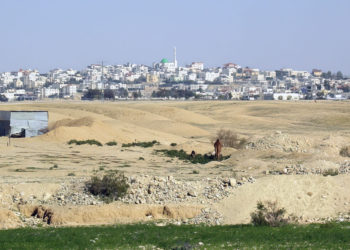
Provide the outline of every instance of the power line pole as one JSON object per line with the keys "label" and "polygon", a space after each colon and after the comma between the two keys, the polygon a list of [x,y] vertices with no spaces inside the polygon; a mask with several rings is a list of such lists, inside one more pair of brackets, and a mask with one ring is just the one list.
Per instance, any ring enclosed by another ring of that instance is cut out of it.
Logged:
{"label": "power line pole", "polygon": [[104,68],[103,59],[102,61],[102,65],[101,69],[102,69],[101,75],[101,79],[102,91],[102,100],[104,103],[104,87],[105,89],[104,82]]}

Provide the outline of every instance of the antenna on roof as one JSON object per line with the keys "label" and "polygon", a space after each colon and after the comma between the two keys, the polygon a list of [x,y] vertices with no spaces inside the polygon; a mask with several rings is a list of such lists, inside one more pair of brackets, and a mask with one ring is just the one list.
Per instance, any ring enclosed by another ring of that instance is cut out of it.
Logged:
{"label": "antenna on roof", "polygon": [[176,47],[174,47],[174,64],[175,68],[177,68],[177,64],[176,51]]}
{"label": "antenna on roof", "polygon": [[102,101],[104,101],[104,87],[105,89],[104,82],[104,66],[103,61],[102,59],[102,64],[101,71],[102,69],[101,76],[101,80],[102,94]]}

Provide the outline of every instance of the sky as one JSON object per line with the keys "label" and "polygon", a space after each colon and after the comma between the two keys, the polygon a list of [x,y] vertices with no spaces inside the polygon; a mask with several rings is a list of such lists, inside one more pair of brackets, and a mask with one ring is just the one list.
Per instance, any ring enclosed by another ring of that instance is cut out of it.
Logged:
{"label": "sky", "polygon": [[203,62],[206,67],[221,66],[225,63],[230,62],[263,70],[273,70],[283,68],[290,68],[310,71],[314,68],[335,71],[340,70],[344,73],[350,75],[350,0],[178,0],[49,0],[0,0],[1,11],[0,18],[0,72],[31,68],[44,72],[54,68],[66,68],[82,69],[90,64],[99,63],[103,60],[107,64],[121,64],[129,62],[150,65],[164,58],[173,59],[173,47],[177,46],[177,58],[179,65],[183,66],[195,61]]}

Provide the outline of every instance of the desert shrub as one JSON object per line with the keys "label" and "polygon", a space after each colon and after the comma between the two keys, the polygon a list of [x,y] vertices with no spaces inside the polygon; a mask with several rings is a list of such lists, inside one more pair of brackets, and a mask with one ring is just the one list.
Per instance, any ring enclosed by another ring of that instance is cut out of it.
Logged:
{"label": "desert shrub", "polygon": [[75,176],[75,173],[71,173],[73,172],[69,173],[68,172],[68,176]]}
{"label": "desert shrub", "polygon": [[124,144],[122,144],[122,147],[130,147],[137,146],[146,148],[151,147],[153,147],[155,145],[159,145],[159,142],[155,140],[148,142],[136,142]]}
{"label": "desert shrub", "polygon": [[15,169],[15,172],[28,172],[24,169]]}
{"label": "desert shrub", "polygon": [[193,170],[192,173],[195,174],[199,174],[199,171],[197,170]]}
{"label": "desert shrub", "polygon": [[263,202],[259,201],[257,204],[257,208],[255,212],[251,213],[251,221],[253,225],[258,226],[269,226],[276,227],[284,225],[288,223],[288,219],[286,217],[285,219],[286,210],[283,208],[278,207],[278,205],[276,201],[272,202],[273,201],[267,201],[263,203]]}
{"label": "desert shrub", "polygon": [[231,147],[237,149],[239,149],[243,148],[246,144],[247,143],[247,139],[245,138],[239,138],[237,134],[230,130],[226,129],[219,129],[221,130],[217,131],[217,137],[212,139],[214,143],[218,138],[224,147]]}
{"label": "desert shrub", "polygon": [[170,146],[175,147],[173,146],[177,146],[177,143],[171,143]]}
{"label": "desert shrub", "polygon": [[69,141],[68,144],[71,145],[71,144],[82,145],[86,144],[91,145],[103,146],[102,143],[101,143],[98,141],[94,139],[84,140],[77,140],[73,139]]}
{"label": "desert shrub", "polygon": [[93,176],[90,181],[86,182],[86,187],[89,192],[94,195],[97,195],[109,202],[118,199],[119,197],[123,197],[126,193],[129,187],[128,182],[127,184],[127,179],[124,175],[124,174],[117,172],[110,172],[101,178],[97,176]]}
{"label": "desert shrub", "polygon": [[145,160],[144,157],[139,157],[139,160]]}
{"label": "desert shrub", "polygon": [[[216,160],[213,155],[209,155],[205,154],[205,155],[200,154],[196,154],[193,158],[190,154],[188,154],[183,150],[169,150],[163,149],[165,150],[156,150],[157,153],[162,153],[167,156],[172,158],[176,158],[175,157],[181,160],[188,161],[194,164],[198,163],[203,164],[205,164],[212,161],[216,161]],[[220,160],[225,160],[229,158],[231,156],[222,156]]]}
{"label": "desert shrub", "polygon": [[335,176],[339,174],[339,173],[338,169],[328,169],[322,172],[323,176]]}
{"label": "desert shrub", "polygon": [[117,144],[117,142],[113,141],[109,141],[111,142],[107,142],[106,145],[109,146],[116,146]]}
{"label": "desert shrub", "polygon": [[350,146],[345,146],[343,147],[342,147],[340,151],[340,155],[344,157],[350,157]]}

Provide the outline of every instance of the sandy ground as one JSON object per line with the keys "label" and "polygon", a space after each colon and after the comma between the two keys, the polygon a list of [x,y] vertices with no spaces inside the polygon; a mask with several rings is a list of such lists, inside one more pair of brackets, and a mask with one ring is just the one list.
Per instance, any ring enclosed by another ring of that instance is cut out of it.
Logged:
{"label": "sandy ground", "polygon": [[[53,193],[58,190],[60,183],[68,178],[90,177],[102,167],[104,171],[113,170],[123,171],[127,175],[147,174],[157,176],[166,176],[171,175],[178,179],[187,180],[196,180],[221,176],[238,178],[252,176],[258,180],[254,183],[245,185],[235,190],[231,196],[215,204],[207,204],[222,213],[226,223],[246,223],[258,200],[277,199],[290,213],[307,218],[333,216],[340,212],[349,211],[349,175],[327,177],[311,175],[305,176],[265,176],[266,171],[280,170],[289,165],[301,164],[306,168],[335,168],[350,159],[339,155],[340,148],[350,144],[350,102],[344,102],[239,102],[200,101],[196,102],[59,102],[37,103],[1,104],[0,110],[49,110],[49,121],[50,132],[40,137],[25,139],[11,139],[9,146],[7,137],[0,138],[0,199],[3,209],[7,209],[11,200],[6,194],[19,192],[24,196],[35,195],[40,196],[45,192]],[[229,129],[255,143],[255,148],[236,149],[224,148],[224,155],[232,155],[229,160],[201,165],[196,165],[154,154],[154,149],[183,149],[188,152],[207,153],[213,151],[212,141],[217,131],[222,128]],[[113,147],[81,146],[73,146],[66,143],[71,139],[95,139],[103,142],[115,141],[119,144]],[[161,143],[153,148],[122,148],[121,143],[156,140]],[[12,218],[6,211],[1,209],[0,214]],[[194,169],[200,172],[195,175],[191,174]],[[177,147],[171,147],[170,143],[177,143]],[[75,177],[68,177],[68,173],[74,173]],[[56,164],[59,168],[51,168]]]}

